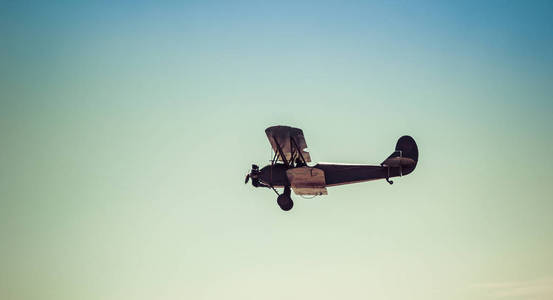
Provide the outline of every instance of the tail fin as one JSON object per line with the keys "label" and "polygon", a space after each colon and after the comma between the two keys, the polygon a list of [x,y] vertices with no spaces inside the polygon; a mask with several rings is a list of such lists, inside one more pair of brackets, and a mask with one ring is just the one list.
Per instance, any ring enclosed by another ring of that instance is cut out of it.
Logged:
{"label": "tail fin", "polygon": [[396,143],[395,151],[381,164],[383,167],[394,168],[399,168],[399,175],[401,176],[406,175],[412,172],[415,168],[417,164],[418,160],[418,149],[417,145],[415,141],[412,137],[408,136],[402,136]]}

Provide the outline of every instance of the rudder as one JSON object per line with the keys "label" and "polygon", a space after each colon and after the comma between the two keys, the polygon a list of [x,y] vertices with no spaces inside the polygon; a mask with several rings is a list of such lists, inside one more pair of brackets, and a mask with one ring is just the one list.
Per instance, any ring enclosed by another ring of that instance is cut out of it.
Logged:
{"label": "rudder", "polygon": [[399,169],[399,176],[407,175],[413,171],[417,165],[418,159],[419,154],[417,145],[414,139],[410,136],[405,135],[401,137],[396,144],[395,150],[381,165],[384,167],[390,168]]}
{"label": "rudder", "polygon": [[412,159],[415,161],[415,165],[418,161],[418,148],[416,143],[414,139],[410,136],[405,135],[407,136],[403,136],[397,141],[395,149],[397,151],[401,151],[403,157],[407,157]]}

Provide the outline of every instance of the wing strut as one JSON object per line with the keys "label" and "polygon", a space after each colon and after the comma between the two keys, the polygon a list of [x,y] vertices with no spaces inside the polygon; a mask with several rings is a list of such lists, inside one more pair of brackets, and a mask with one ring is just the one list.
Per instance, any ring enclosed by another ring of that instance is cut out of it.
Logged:
{"label": "wing strut", "polygon": [[281,158],[286,165],[288,165],[288,162],[276,138],[273,135],[273,139],[277,147],[279,154],[281,157]]}
{"label": "wing strut", "polygon": [[291,138],[291,142],[295,145],[294,146],[296,149],[304,164],[307,165],[306,161],[301,152],[302,149],[299,149],[299,148],[294,138]]}

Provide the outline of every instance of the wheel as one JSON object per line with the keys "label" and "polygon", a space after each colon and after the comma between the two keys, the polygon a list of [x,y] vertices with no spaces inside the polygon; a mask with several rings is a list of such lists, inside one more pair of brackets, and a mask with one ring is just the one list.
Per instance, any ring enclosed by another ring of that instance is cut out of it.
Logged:
{"label": "wheel", "polygon": [[294,204],[291,198],[285,205],[281,206],[280,206],[282,210],[287,211],[291,210],[292,209]]}
{"label": "wheel", "polygon": [[293,202],[290,196],[289,196],[285,194],[281,194],[283,195],[279,195],[277,199],[277,203],[281,209],[285,211],[289,211],[293,206]]}
{"label": "wheel", "polygon": [[277,197],[277,204],[282,207],[284,205],[289,201],[290,197],[288,197],[284,194],[282,194]]}

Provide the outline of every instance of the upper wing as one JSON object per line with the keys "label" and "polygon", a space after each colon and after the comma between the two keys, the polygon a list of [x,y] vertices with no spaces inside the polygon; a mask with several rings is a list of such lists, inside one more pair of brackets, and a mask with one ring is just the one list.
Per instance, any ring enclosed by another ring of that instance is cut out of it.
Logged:
{"label": "upper wing", "polygon": [[[279,161],[283,161],[282,154],[285,157],[286,161],[290,161],[293,152],[298,153],[296,150],[296,144],[298,149],[299,148],[301,155],[306,162],[311,162],[310,156],[308,152],[304,150],[307,146],[301,129],[287,126],[272,126],[265,130],[266,134],[273,149],[277,155]],[[280,148],[283,154],[279,153],[279,148]],[[296,153],[296,158],[298,155]]]}

